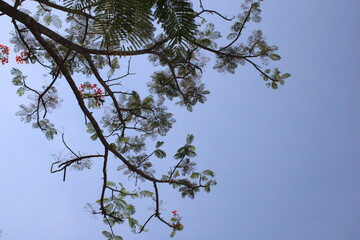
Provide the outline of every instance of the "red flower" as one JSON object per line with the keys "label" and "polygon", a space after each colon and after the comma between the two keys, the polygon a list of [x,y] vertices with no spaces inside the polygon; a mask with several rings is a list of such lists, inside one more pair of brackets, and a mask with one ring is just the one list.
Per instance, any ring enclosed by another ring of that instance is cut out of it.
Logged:
{"label": "red flower", "polygon": [[28,63],[29,62],[29,58],[31,55],[29,52],[25,51],[24,51],[19,54],[21,55],[17,55],[15,59],[18,64]]}
{"label": "red flower", "polygon": [[8,60],[10,48],[4,45],[0,44],[0,60],[2,65],[3,63],[3,65],[7,63],[8,63],[9,59]]}
{"label": "red flower", "polygon": [[172,211],[172,214],[176,215],[178,212],[179,211],[176,210]]}
{"label": "red flower", "polygon": [[16,56],[16,59],[15,59],[18,64],[23,64],[23,58],[20,56]]}
{"label": "red flower", "polygon": [[[82,97],[93,98],[95,101],[95,106],[99,107],[105,102],[104,97],[103,95],[102,97],[103,92],[98,86],[97,84],[92,84],[89,82],[85,82],[84,84],[80,84],[80,86],[78,90],[80,94]],[[93,90],[93,93],[90,92],[90,90]]]}
{"label": "red flower", "polygon": [[10,48],[4,45],[0,44],[0,48],[2,48],[2,52],[1,50],[2,54],[9,55]]}

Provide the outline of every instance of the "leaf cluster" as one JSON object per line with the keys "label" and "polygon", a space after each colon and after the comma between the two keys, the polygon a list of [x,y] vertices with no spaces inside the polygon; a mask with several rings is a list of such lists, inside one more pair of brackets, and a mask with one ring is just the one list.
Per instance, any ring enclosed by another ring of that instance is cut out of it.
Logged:
{"label": "leaf cluster", "polygon": [[[54,163],[50,172],[63,172],[65,177],[67,167],[79,170],[88,169],[96,159],[102,161],[103,184],[97,206],[88,205],[92,213],[102,215],[110,231],[103,231],[103,235],[110,240],[118,240],[123,238],[114,232],[115,226],[127,223],[133,232],[142,232],[153,217],[172,229],[171,236],[185,227],[180,223],[181,218],[176,214],[167,221],[162,214],[159,184],[165,184],[177,190],[182,197],[194,198],[201,189],[208,193],[217,184],[214,171],[208,170],[199,170],[195,160],[197,156],[193,135],[187,135],[184,145],[180,146],[174,154],[168,154],[166,136],[175,123],[175,119],[167,104],[172,101],[190,111],[200,103],[205,103],[210,92],[206,87],[202,79],[204,69],[210,61],[209,53],[214,57],[214,69],[221,73],[229,73],[234,74],[241,65],[250,65],[258,72],[268,87],[275,89],[284,84],[290,74],[281,72],[278,68],[262,68],[281,59],[277,46],[268,43],[261,30],[246,31],[249,22],[257,23],[261,21],[261,0],[244,0],[239,14],[230,19],[214,10],[206,9],[200,0],[200,10],[189,0],[119,0],[115,1],[103,0],[70,0],[56,1],[34,0],[38,5],[36,13],[19,9],[17,4],[13,7],[0,0],[0,13],[13,19],[15,31],[12,35],[11,41],[14,45],[15,51],[27,52],[31,62],[41,64],[51,79],[50,83],[39,87],[29,86],[31,81],[18,69],[11,69],[13,77],[12,82],[17,88],[18,96],[28,95],[30,101],[29,105],[22,104],[18,113],[22,120],[41,130],[49,140],[59,132],[46,115],[60,106],[61,100],[55,87],[59,79],[63,79],[69,86],[85,119],[85,124],[91,140],[100,142],[103,154],[92,154],[86,155],[74,150],[62,139],[68,154]],[[141,94],[135,89],[127,90],[122,79],[134,74],[130,71],[131,57],[144,56],[156,67],[147,82],[148,94]],[[152,200],[154,212],[141,224],[135,217],[135,205],[131,200],[137,198],[148,198]],[[225,34],[218,30],[217,24],[209,22],[207,17],[208,13],[217,15],[229,24],[229,32]],[[119,163],[117,169],[119,173],[115,182],[109,180],[108,170],[110,160]],[[136,184],[133,191],[128,191],[121,182],[123,174]],[[84,81],[77,80],[79,73],[92,79],[86,82],[90,86],[98,86],[101,91],[88,87],[79,87]],[[145,186],[152,185],[151,190],[140,190],[138,180],[143,181]],[[159,172],[155,163],[168,164],[169,168]],[[61,21],[58,12],[66,15],[65,21]],[[127,61],[127,69],[122,68]]]}

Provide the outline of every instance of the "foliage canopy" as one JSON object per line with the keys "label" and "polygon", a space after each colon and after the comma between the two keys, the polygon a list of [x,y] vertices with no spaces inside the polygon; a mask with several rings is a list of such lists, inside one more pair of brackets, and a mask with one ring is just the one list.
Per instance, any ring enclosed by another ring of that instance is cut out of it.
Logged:
{"label": "foliage canopy", "polygon": [[[271,61],[280,60],[277,46],[268,45],[261,30],[255,30],[247,36],[247,41],[241,42],[246,24],[251,21],[260,22],[261,4],[263,0],[244,0],[238,15],[228,18],[215,10],[206,9],[201,1],[177,0],[119,0],[115,1],[93,0],[64,0],[60,1],[34,0],[37,5],[35,11],[31,12],[27,8],[28,1],[18,0],[12,5],[4,1],[0,0],[0,13],[2,19],[11,18],[14,26],[11,41],[16,52],[20,52],[16,59],[18,63],[30,63],[42,65],[51,77],[50,83],[38,89],[29,85],[28,77],[19,69],[15,68],[11,70],[13,84],[19,87],[16,93],[20,96],[27,94],[31,96],[31,103],[21,105],[18,114],[22,120],[41,130],[48,139],[53,139],[59,132],[48,117],[48,113],[60,106],[61,101],[54,83],[64,78],[71,89],[86,120],[87,131],[92,139],[100,142],[103,147],[103,154],[81,154],[69,147],[62,133],[62,140],[69,154],[58,157],[51,167],[52,172],[63,172],[65,181],[66,172],[68,168],[80,170],[90,168],[94,159],[101,159],[103,164],[103,184],[97,206],[88,205],[92,213],[102,215],[110,230],[102,233],[108,239],[123,239],[115,233],[114,225],[127,222],[134,233],[146,231],[146,226],[152,218],[156,218],[172,229],[171,236],[184,228],[177,210],[172,212],[174,216],[169,220],[162,218],[160,207],[159,184],[167,184],[178,190],[183,197],[193,198],[202,189],[208,193],[216,183],[214,171],[208,170],[198,171],[194,159],[197,151],[193,145],[194,136],[189,134],[186,138],[185,144],[179,148],[173,157],[177,161],[168,171],[159,175],[153,165],[153,160],[157,158],[170,158],[163,149],[164,141],[159,139],[168,133],[175,121],[165,104],[169,101],[173,101],[191,111],[196,104],[205,102],[209,93],[201,79],[204,68],[209,61],[205,53],[215,55],[215,63],[213,68],[220,72],[234,73],[238,66],[248,64],[258,71],[268,87],[277,89],[290,74],[282,74],[277,68],[264,70],[255,62],[259,59],[261,65],[266,65]],[[121,87],[122,79],[132,74],[130,68],[131,57],[146,55],[156,68],[147,84],[150,95],[142,96],[135,90],[123,91]],[[122,183],[116,183],[108,179],[108,161],[121,161],[117,169],[136,183],[140,180],[151,184],[152,190],[144,190],[137,188],[128,191]],[[135,207],[130,201],[134,198],[151,198],[154,202],[154,212],[142,223],[134,218]],[[230,30],[225,39],[208,19],[209,14],[216,15],[223,21],[229,22]],[[7,63],[9,51],[8,46],[0,45],[0,58],[3,64]],[[89,77],[89,81],[81,82],[73,76],[80,73]],[[120,64],[128,63],[127,73],[119,75]]]}

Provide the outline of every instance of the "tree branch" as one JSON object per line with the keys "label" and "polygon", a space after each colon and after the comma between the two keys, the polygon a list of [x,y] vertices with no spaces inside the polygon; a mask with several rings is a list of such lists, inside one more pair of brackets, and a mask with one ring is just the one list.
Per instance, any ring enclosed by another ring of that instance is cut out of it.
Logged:
{"label": "tree branch", "polygon": [[72,14],[76,14],[87,18],[90,19],[95,20],[97,19],[93,16],[84,12],[78,10],[72,9],[67,8],[56,4],[47,0],[32,0],[34,1],[48,6],[55,9],[68,13]]}

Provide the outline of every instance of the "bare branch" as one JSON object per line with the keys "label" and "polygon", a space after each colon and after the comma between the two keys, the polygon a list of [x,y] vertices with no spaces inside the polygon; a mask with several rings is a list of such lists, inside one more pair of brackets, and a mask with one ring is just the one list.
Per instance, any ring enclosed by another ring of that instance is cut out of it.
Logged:
{"label": "bare branch", "polygon": [[215,14],[227,21],[231,21],[235,18],[234,17],[230,18],[228,18],[224,16],[218,12],[214,10],[210,10],[204,9],[202,2],[202,0],[199,0],[200,4],[200,8],[203,10],[201,11],[200,12],[196,14],[196,17],[200,16],[201,14],[206,13]]}
{"label": "bare branch", "polygon": [[238,40],[241,35],[243,28],[244,30],[245,25],[247,22],[251,14],[252,9],[255,5],[256,4],[252,4],[244,20],[244,21],[241,26],[235,39],[227,45],[224,47],[220,49],[219,48],[219,52],[220,52],[226,49],[231,46]]}

